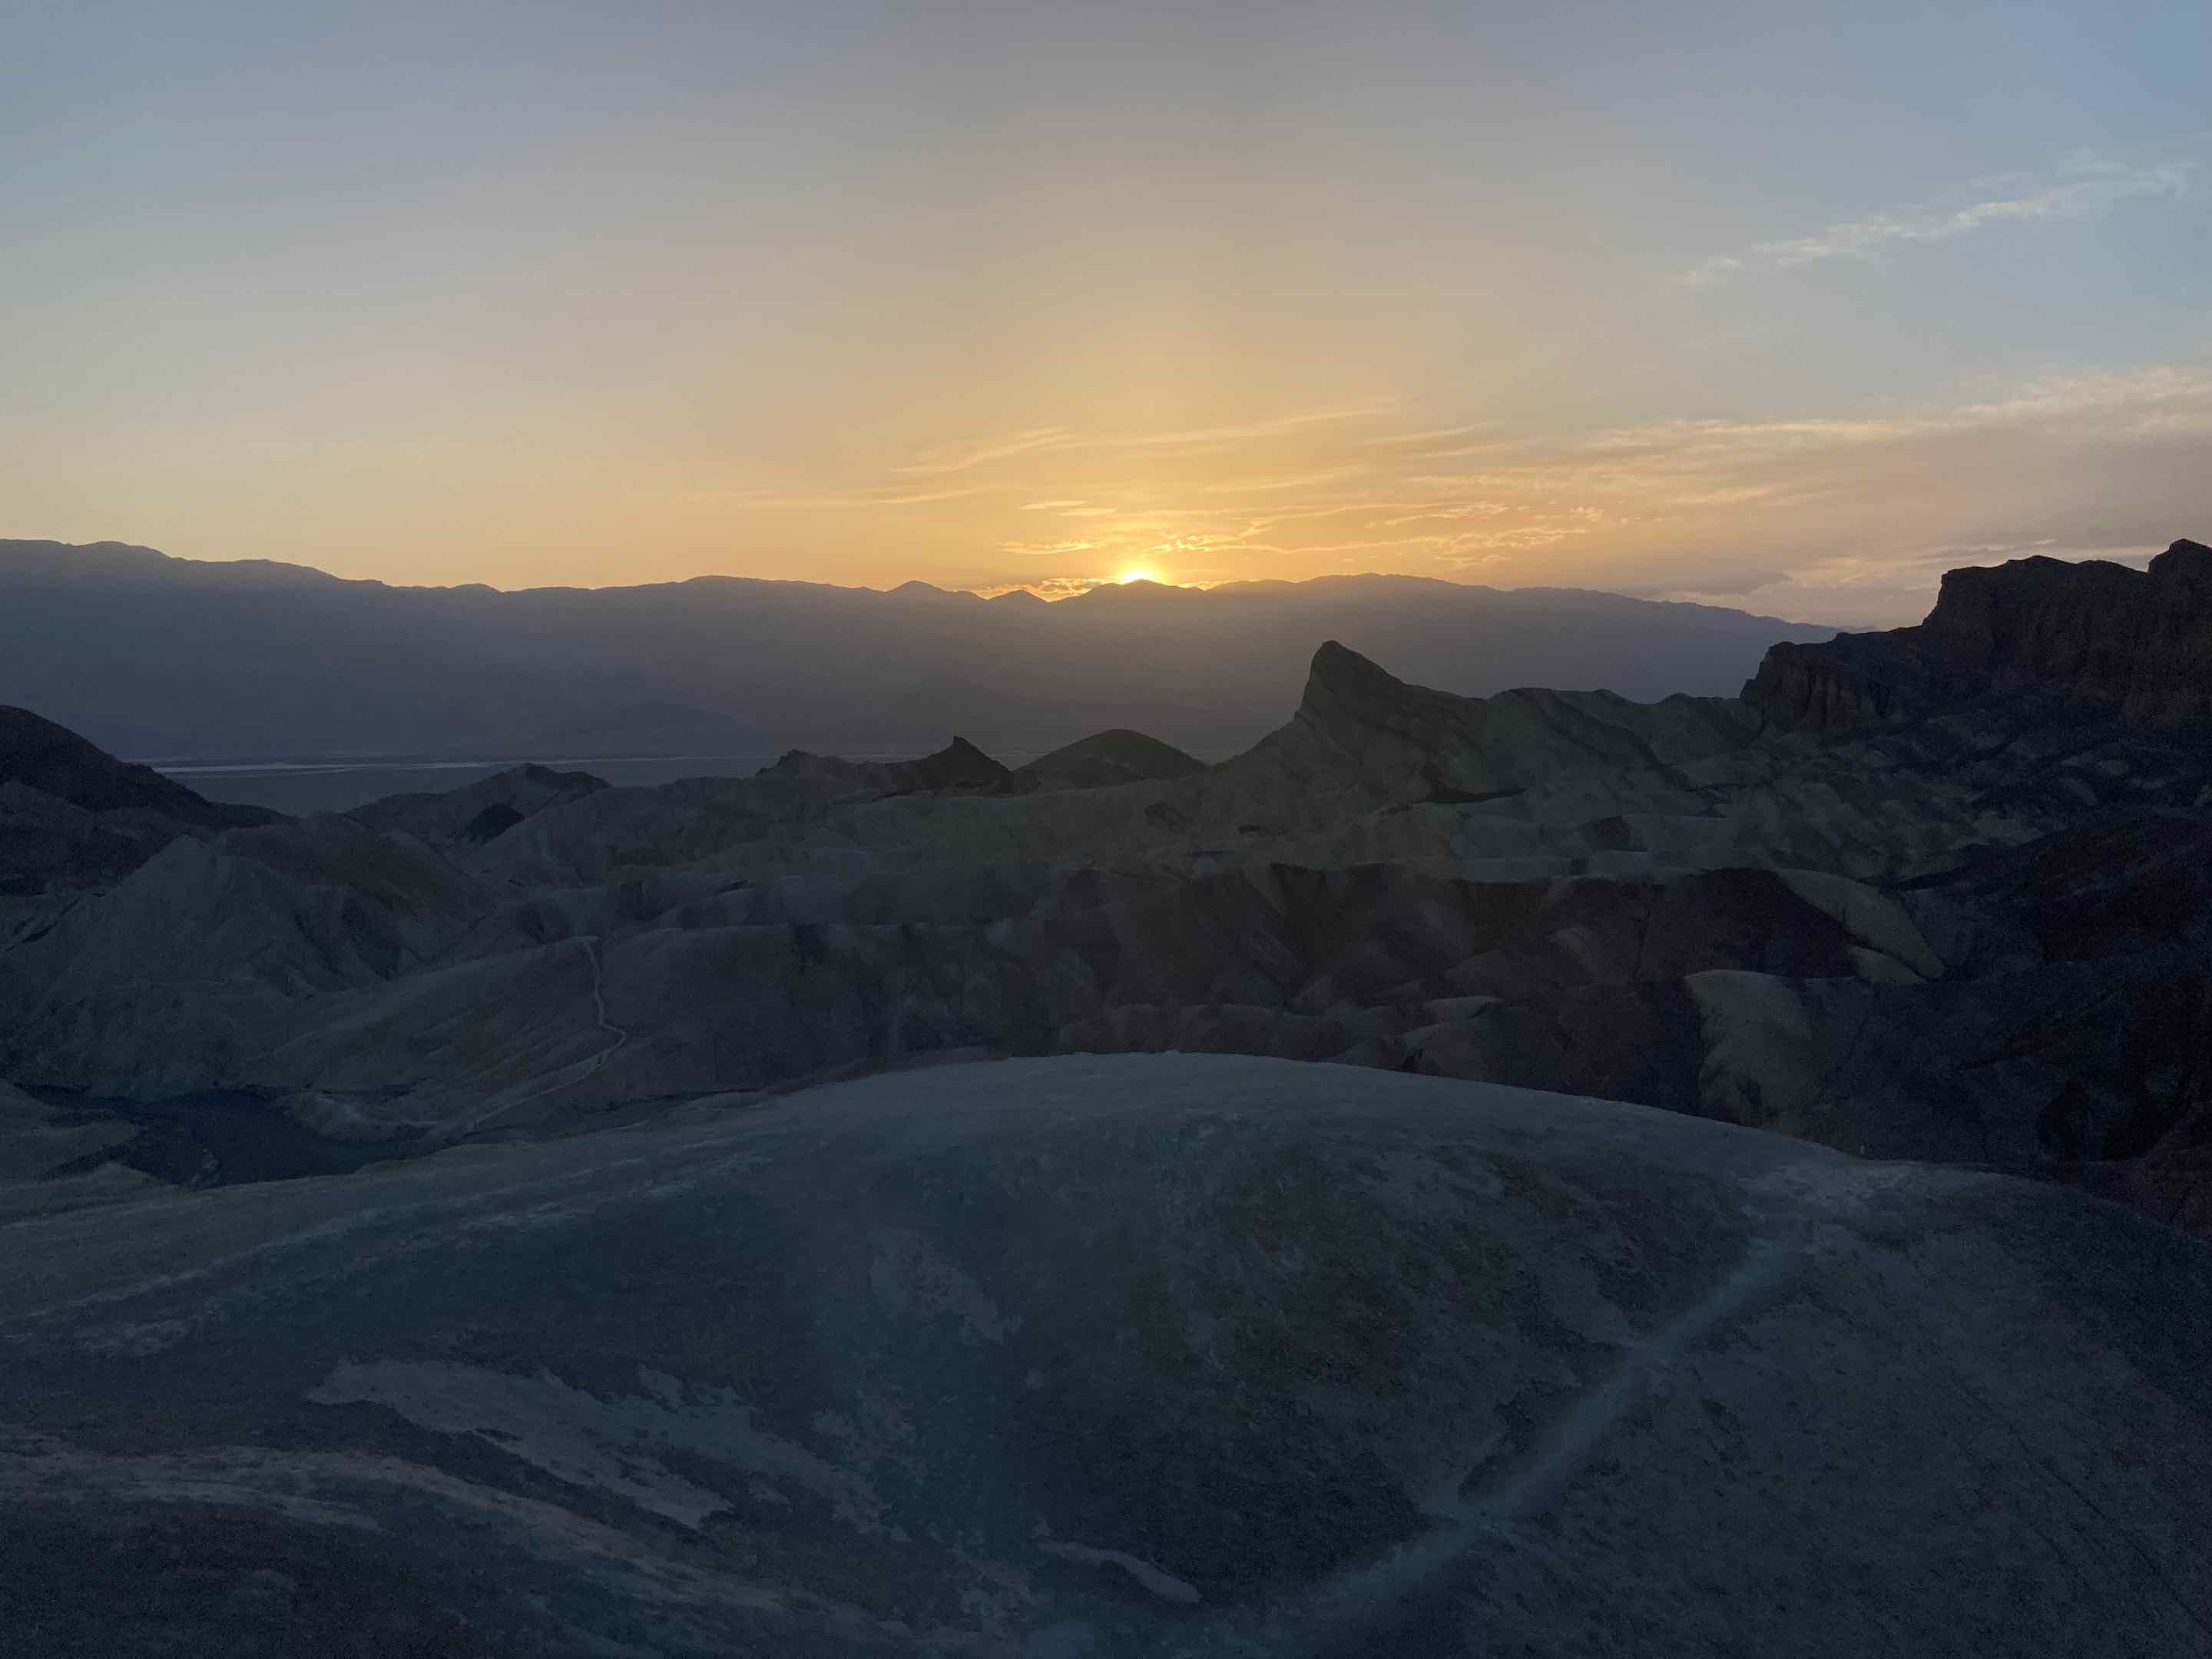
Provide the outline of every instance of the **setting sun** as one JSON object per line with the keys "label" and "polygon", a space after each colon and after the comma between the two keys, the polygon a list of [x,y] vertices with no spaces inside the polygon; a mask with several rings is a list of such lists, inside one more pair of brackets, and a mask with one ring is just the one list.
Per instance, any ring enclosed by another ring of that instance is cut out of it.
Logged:
{"label": "setting sun", "polygon": [[1158,582],[1162,580],[1157,574],[1149,568],[1139,566],[1133,566],[1123,568],[1115,580],[1119,585],[1127,585],[1139,581]]}

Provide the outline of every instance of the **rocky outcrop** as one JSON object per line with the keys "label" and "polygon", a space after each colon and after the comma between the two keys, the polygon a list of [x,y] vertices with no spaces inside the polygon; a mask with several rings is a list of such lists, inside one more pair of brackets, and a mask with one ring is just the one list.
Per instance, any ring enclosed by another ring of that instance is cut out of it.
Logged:
{"label": "rocky outcrop", "polygon": [[609,787],[605,781],[589,773],[526,764],[453,791],[406,794],[382,799],[354,810],[348,817],[380,831],[398,831],[427,841],[461,840],[477,846],[486,843],[536,812],[550,806],[581,799]]}
{"label": "rocky outcrop", "polygon": [[[1745,748],[1758,722],[1741,703],[1682,696],[1645,706],[1603,692],[1511,691],[1472,699],[1409,684],[1334,640],[1317,649],[1294,718],[1243,754],[1171,786],[1154,811],[1160,824],[1205,844],[1236,843],[1239,853],[1330,864],[1408,855],[1406,832],[1414,825],[1473,831],[1453,852],[1460,856],[1522,855],[1546,845],[1577,844],[1580,828],[1632,804],[1671,818],[1691,813],[1705,821],[1686,830],[1689,840],[1731,837],[1707,799],[1692,799],[1681,766],[1720,763],[1712,781],[1772,778],[1765,757],[1732,765],[1723,759]],[[1454,808],[1449,818],[1425,811],[1411,824],[1384,824],[1375,816]],[[1616,850],[1627,843],[1607,831],[1600,841]]]}
{"label": "rocky outcrop", "polygon": [[1028,763],[1013,772],[1013,787],[1024,791],[1103,788],[1138,782],[1176,781],[1206,770],[1205,763],[1169,744],[1134,731],[1115,729],[1094,734]]}
{"label": "rocky outcrop", "polygon": [[792,750],[761,774],[763,777],[826,781],[839,786],[846,793],[886,796],[925,792],[1005,792],[1012,787],[1013,772],[964,738],[956,735],[945,748],[916,760],[899,762],[854,761]]}
{"label": "rocky outcrop", "polygon": [[2091,700],[2131,723],[2212,718],[2212,547],[2179,539],[2141,572],[2107,562],[2067,562],[2039,556],[1946,574],[1936,606],[1923,624],[1884,634],[1844,635],[1826,644],[1780,644],[1772,647],[1742,696],[1772,719],[1818,730],[1928,716],[1976,698],[2039,690]]}
{"label": "rocky outcrop", "polygon": [[1012,771],[962,737],[955,736],[944,749],[906,765],[907,787],[929,791],[961,790],[1004,790],[1011,785]]}

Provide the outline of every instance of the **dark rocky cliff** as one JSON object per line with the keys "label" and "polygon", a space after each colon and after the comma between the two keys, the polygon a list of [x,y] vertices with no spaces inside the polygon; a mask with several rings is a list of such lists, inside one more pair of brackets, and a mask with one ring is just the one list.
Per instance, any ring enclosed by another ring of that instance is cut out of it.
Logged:
{"label": "dark rocky cliff", "polygon": [[2106,704],[2124,720],[2142,722],[2212,716],[2212,547],[2179,539],[2142,572],[2106,562],[2072,563],[2041,557],[1948,572],[1936,606],[1922,625],[1880,634],[1843,635],[1828,643],[1775,645],[1742,695],[1783,723],[1827,729],[1872,721],[1911,719],[1978,696],[2027,690],[2054,690]]}

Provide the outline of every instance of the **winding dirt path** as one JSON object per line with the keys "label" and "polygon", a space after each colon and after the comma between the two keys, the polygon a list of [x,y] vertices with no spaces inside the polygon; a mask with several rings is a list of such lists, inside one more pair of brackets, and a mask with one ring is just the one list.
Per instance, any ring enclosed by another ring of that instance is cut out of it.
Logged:
{"label": "winding dirt path", "polygon": [[444,1139],[453,1140],[463,1139],[518,1107],[559,1090],[574,1086],[603,1068],[629,1042],[629,1033],[610,1020],[604,993],[604,966],[597,936],[584,936],[580,939],[592,969],[591,992],[596,1024],[614,1040],[595,1054],[558,1069],[549,1080],[465,1121]]}

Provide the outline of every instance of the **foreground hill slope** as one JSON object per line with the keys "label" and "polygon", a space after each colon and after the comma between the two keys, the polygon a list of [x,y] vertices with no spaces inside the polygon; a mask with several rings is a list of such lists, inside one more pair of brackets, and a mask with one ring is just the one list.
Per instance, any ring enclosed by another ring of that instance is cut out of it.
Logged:
{"label": "foreground hill slope", "polygon": [[1180,1656],[1865,1654],[2180,1655],[2212,1651],[2212,1331],[2167,1312],[2212,1302],[2212,1251],[2075,1193],[1983,1175],[1869,1164],[1779,1137],[1629,1106],[1380,1073],[1212,1056],[1030,1060],[872,1079],[743,1111],[523,1148],[457,1150],[404,1169],[165,1199],[9,1228],[13,1272],[0,1282],[0,1626],[41,1654],[839,1655]]}

